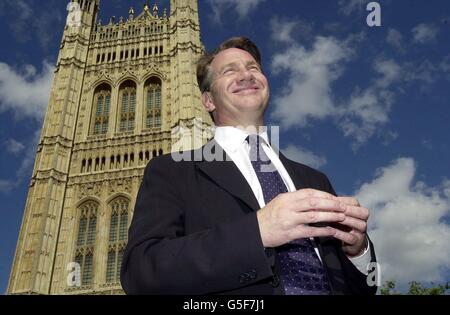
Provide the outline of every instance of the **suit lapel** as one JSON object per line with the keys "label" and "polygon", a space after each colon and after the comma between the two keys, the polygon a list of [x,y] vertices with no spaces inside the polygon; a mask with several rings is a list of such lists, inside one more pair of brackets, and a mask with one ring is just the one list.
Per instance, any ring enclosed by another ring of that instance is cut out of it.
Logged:
{"label": "suit lapel", "polygon": [[292,180],[297,190],[305,188],[307,188],[305,181],[302,179],[301,174],[297,171],[299,170],[295,170],[291,160],[287,159],[281,152],[279,152],[279,156],[280,160],[281,161]]}
{"label": "suit lapel", "polygon": [[234,163],[226,154],[224,150],[220,147],[218,143],[213,140],[211,141],[214,142],[207,145],[212,146],[212,150],[219,149],[223,151],[223,159],[219,160],[209,161],[203,160],[199,162],[196,162],[196,167],[219,186],[224,189],[235,197],[239,199],[249,206],[253,211],[257,211],[260,207],[258,202],[251,188],[245,178]]}

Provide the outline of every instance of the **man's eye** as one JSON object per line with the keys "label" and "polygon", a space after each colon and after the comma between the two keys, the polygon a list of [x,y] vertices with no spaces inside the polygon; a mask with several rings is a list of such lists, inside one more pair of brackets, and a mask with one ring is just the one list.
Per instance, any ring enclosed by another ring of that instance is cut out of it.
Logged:
{"label": "man's eye", "polygon": [[256,66],[253,66],[249,68],[251,69],[249,70],[254,71],[258,71],[259,73],[260,69],[260,68]]}
{"label": "man's eye", "polygon": [[223,73],[224,75],[233,73],[234,71],[234,69],[230,68],[228,68],[224,70]]}

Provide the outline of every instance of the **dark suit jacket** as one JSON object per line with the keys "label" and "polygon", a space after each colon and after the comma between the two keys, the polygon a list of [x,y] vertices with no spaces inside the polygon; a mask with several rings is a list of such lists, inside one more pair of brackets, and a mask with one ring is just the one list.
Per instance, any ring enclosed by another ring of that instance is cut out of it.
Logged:
{"label": "dark suit jacket", "polygon": [[[256,215],[259,205],[248,183],[232,161],[210,162],[204,160],[175,162],[170,155],[153,158],[146,169],[138,195],[133,218],[129,231],[129,239],[123,258],[121,273],[122,288],[129,294],[242,294],[260,295],[283,294],[282,284],[277,272],[278,266],[273,250],[265,250],[260,235]],[[349,260],[343,252],[339,241],[331,238],[321,238],[316,241],[329,277],[333,294],[374,294],[377,287],[367,287],[366,278]],[[335,194],[332,186],[325,175],[304,165],[289,160],[280,153],[280,159],[291,177],[297,189],[312,188]],[[376,253],[372,252],[373,259]]]}

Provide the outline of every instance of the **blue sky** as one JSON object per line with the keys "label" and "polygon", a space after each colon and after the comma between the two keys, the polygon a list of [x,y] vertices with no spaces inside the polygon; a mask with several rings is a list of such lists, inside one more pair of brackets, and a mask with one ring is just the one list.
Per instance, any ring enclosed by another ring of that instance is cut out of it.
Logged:
{"label": "blue sky", "polygon": [[[262,50],[265,71],[271,84],[271,101],[266,123],[281,127],[281,148],[292,158],[320,169],[327,174],[339,194],[357,196],[362,204],[371,210],[370,234],[375,244],[382,270],[383,281],[394,278],[403,288],[409,281],[444,282],[450,280],[450,162],[450,24],[450,2],[443,0],[381,0],[381,27],[369,27],[366,22],[366,0],[296,0],[200,0],[202,40],[208,50],[230,36],[245,35],[254,40]],[[34,159],[34,153],[47,104],[52,75],[66,18],[66,2],[59,0],[40,1],[4,0],[0,2],[0,91],[0,153],[0,212],[0,292],[5,292],[20,226]],[[140,12],[144,1],[102,0],[101,17],[104,22],[111,16],[126,16],[130,5]],[[168,7],[168,0],[159,0],[160,8]]]}

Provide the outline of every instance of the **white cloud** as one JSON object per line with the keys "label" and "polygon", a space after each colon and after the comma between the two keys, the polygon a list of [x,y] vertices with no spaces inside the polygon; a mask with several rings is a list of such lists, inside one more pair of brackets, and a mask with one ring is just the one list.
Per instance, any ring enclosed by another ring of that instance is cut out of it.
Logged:
{"label": "white cloud", "polygon": [[329,34],[341,34],[346,32],[346,27],[344,23],[334,22],[323,23],[323,31],[324,31]]}
{"label": "white cloud", "polygon": [[53,68],[48,62],[44,61],[42,70],[39,74],[33,65],[25,65],[22,71],[18,71],[4,63],[0,63],[0,112],[11,110],[19,118],[29,117],[41,120],[45,113],[48,103],[51,86],[53,78]]}
{"label": "white cloud", "polygon": [[406,63],[404,67],[405,68],[404,79],[407,82],[417,81],[418,82],[430,84],[434,83],[440,76],[439,72],[444,69],[439,69],[439,66],[434,65],[430,60],[426,59],[425,60],[421,60],[413,62]]}
{"label": "white cloud", "polygon": [[275,107],[272,114],[274,119],[278,121],[284,128],[307,127],[309,120],[332,118],[345,135],[353,139],[352,149],[356,150],[378,131],[380,126],[389,122],[389,115],[391,107],[395,100],[395,96],[390,87],[401,79],[402,67],[392,60],[376,59],[373,64],[373,70],[377,75],[366,89],[356,87],[349,98],[336,104],[332,91],[332,84],[344,73],[346,62],[353,57],[355,50],[351,48],[353,43],[363,40],[363,35],[350,36],[347,40],[340,41],[332,37],[317,37],[312,49],[308,50],[304,47],[294,43],[287,49],[273,57],[271,68],[274,73],[287,72],[287,82],[284,89],[275,95],[273,102]]}
{"label": "white cloud", "polygon": [[380,60],[375,61],[373,65],[374,71],[378,73],[379,77],[373,80],[371,86],[363,90],[356,88],[349,99],[347,106],[341,106],[341,117],[339,126],[343,131],[345,136],[353,138],[352,149],[356,150],[363,144],[367,142],[381,126],[389,122],[389,114],[392,106],[395,100],[395,95],[390,89],[391,85],[401,79],[402,68],[393,60]]}
{"label": "white cloud", "polygon": [[444,58],[444,59],[440,64],[439,66],[442,72],[443,71],[445,73],[449,73],[450,75],[450,55],[449,55]]}
{"label": "white cloud", "polygon": [[353,149],[356,150],[371,137],[372,137],[377,129],[378,125],[384,124],[388,122],[389,118],[388,114],[393,100],[391,94],[380,92],[373,88],[369,88],[362,91],[358,90],[353,93],[350,99],[348,107],[343,109],[345,112],[341,115],[343,116],[340,127],[343,131],[345,136],[353,138],[354,142],[352,144]]}
{"label": "white cloud", "polygon": [[393,59],[386,60],[376,60],[374,64],[374,70],[383,76],[379,78],[374,82],[376,86],[383,89],[388,87],[395,82],[399,80],[401,73],[401,68]]}
{"label": "white cloud", "polygon": [[232,8],[238,15],[240,19],[246,16],[260,4],[266,0],[209,0],[208,2],[212,9],[214,17],[213,17],[215,21],[220,22],[221,20],[221,14],[224,10]]}
{"label": "white cloud", "polygon": [[382,275],[382,281],[394,280],[403,288],[411,281],[431,282],[446,282],[445,273],[450,269],[450,242],[450,227],[443,219],[450,214],[450,182],[447,178],[439,187],[428,187],[424,182],[415,182],[416,168],[415,161],[410,158],[399,158],[387,166],[378,170],[373,180],[362,185],[355,194],[360,203],[371,210],[371,217],[369,221],[369,233],[374,243],[378,260],[381,265]]}
{"label": "white cloud", "polygon": [[[47,50],[53,46],[58,35],[62,33],[54,31],[55,24],[62,22],[64,13],[54,9],[57,4],[60,0],[53,0],[41,1],[38,6],[30,6],[30,1],[20,0],[2,0],[0,3],[0,16],[4,15],[13,16],[14,18],[8,23],[18,42],[28,42],[35,39],[41,44],[41,47]],[[29,32],[31,28],[33,31]]]}
{"label": "white cloud", "polygon": [[345,15],[349,15],[356,11],[360,12],[366,9],[366,4],[370,1],[366,0],[339,0],[338,4],[340,8],[339,11]]}
{"label": "white cloud", "polygon": [[5,6],[5,10],[9,11],[13,11],[15,13],[15,17],[10,25],[17,37],[17,40],[22,41],[26,41],[30,39],[30,34],[27,32],[30,21],[32,21],[33,17],[33,11],[30,6],[26,1],[22,0],[5,0],[3,6]]}
{"label": "white cloud", "polygon": [[15,183],[7,180],[4,180],[0,179],[0,193],[7,193],[9,192],[15,187]]}
{"label": "white cloud", "polygon": [[40,129],[35,131],[33,136],[30,140],[26,145],[21,144],[25,150],[23,154],[24,157],[20,163],[20,165],[17,169],[15,179],[0,179],[0,193],[7,193],[19,186],[24,180],[28,180],[31,174],[35,158],[36,148],[39,141],[41,131]]}
{"label": "white cloud", "polygon": [[287,128],[294,127],[305,127],[308,119],[323,119],[331,115],[335,112],[335,108],[333,104],[331,92],[331,84],[341,76],[343,69],[343,63],[350,58],[353,52],[346,41],[340,41],[332,37],[320,37],[319,35],[316,39],[312,49],[308,51],[305,47],[294,44],[289,48],[274,56],[270,67],[275,74],[284,71],[288,73],[287,77],[288,81],[285,89],[280,93],[274,97],[275,108],[273,113],[273,117],[281,122],[282,125]]}
{"label": "white cloud", "polygon": [[[274,54],[271,64],[271,71],[276,75],[283,74],[281,88],[273,94],[273,107],[272,118],[286,129],[293,128],[306,128],[314,120],[332,119],[345,136],[352,139],[352,148],[356,151],[370,139],[376,135],[383,139],[384,144],[390,143],[398,137],[398,133],[381,128],[389,123],[391,110],[397,98],[397,94],[403,92],[404,84],[420,83],[419,87],[423,92],[440,77],[440,73],[450,69],[450,56],[437,66],[427,60],[399,63],[395,60],[385,58],[382,53],[372,64],[373,76],[366,86],[355,86],[350,95],[346,96],[335,97],[333,90],[334,83],[342,77],[348,64],[353,58],[359,43],[365,39],[364,33],[349,36],[346,40],[340,40],[334,37],[327,37],[317,36],[311,48],[301,45],[299,39],[294,39],[294,30],[298,25],[296,20],[281,19],[277,17],[271,21],[273,41],[279,43],[287,43],[289,46]],[[397,49],[403,49],[403,36],[396,29],[391,29],[386,40]]]}
{"label": "white cloud", "polygon": [[37,145],[38,145],[41,132],[41,129],[37,129],[34,133],[33,137],[29,143],[27,144],[25,153],[24,158],[21,162],[20,166],[17,171],[16,173],[17,177],[17,181],[18,185],[22,181],[28,179],[31,173],[35,159]]}
{"label": "white cloud", "polygon": [[310,37],[312,32],[312,26],[309,24],[299,19],[293,19],[281,18],[276,16],[271,19],[270,23],[271,31],[271,37],[274,41],[284,43],[292,43],[294,40],[293,34],[306,38]]}
{"label": "white cloud", "polygon": [[413,33],[413,41],[420,44],[424,44],[426,43],[433,42],[436,38],[438,34],[439,31],[437,27],[432,24],[419,24],[418,26],[414,27],[412,31]]}
{"label": "white cloud", "polygon": [[[351,36],[345,40],[339,40],[333,37],[316,37],[314,44],[309,49],[301,45],[290,36],[290,32],[294,24],[288,21],[277,39],[289,43],[289,47],[274,55],[271,64],[271,70],[275,75],[283,73],[284,77],[283,88],[274,94],[272,118],[286,129],[293,128],[305,128],[314,120],[332,119],[345,136],[352,139],[352,150],[357,150],[375,135],[380,136],[385,144],[393,141],[398,137],[398,133],[381,128],[389,123],[391,110],[404,84],[420,83],[419,88],[424,91],[441,76],[439,72],[450,69],[450,56],[437,66],[428,60],[400,63],[394,60],[382,57],[376,58],[372,65],[373,79],[369,82],[367,87],[356,86],[348,97],[343,96],[338,99],[334,96],[333,85],[345,72],[348,62],[354,57],[358,42],[364,40],[364,33]],[[276,23],[284,24],[276,19]]]}
{"label": "white cloud", "polygon": [[288,145],[282,152],[290,159],[295,161],[309,166],[315,168],[319,168],[327,163],[327,159],[323,156],[319,156],[310,151],[300,147],[293,145]]}
{"label": "white cloud", "polygon": [[20,142],[19,142],[14,139],[10,139],[6,141],[5,140],[6,150],[9,152],[13,154],[17,154],[21,152],[25,149],[25,146]]}
{"label": "white cloud", "polygon": [[396,140],[397,140],[399,136],[398,132],[390,131],[386,131],[382,136],[382,144],[386,146],[391,144],[392,143]]}
{"label": "white cloud", "polygon": [[373,64],[373,71],[379,75],[371,81],[370,86],[364,89],[356,87],[346,105],[341,105],[339,109],[340,113],[339,126],[343,131],[345,136],[353,138],[352,148],[356,150],[363,144],[367,142],[374,134],[378,134],[390,142],[398,137],[397,133],[384,130],[381,127],[389,122],[391,110],[396,100],[397,94],[406,85],[418,84],[414,87],[424,92],[428,90],[441,76],[441,71],[444,71],[442,65],[445,61],[437,66],[427,59],[399,64],[395,60],[389,59],[377,59]]}
{"label": "white cloud", "polygon": [[405,52],[403,36],[398,30],[394,29],[390,28],[392,29],[389,29],[386,41],[400,52]]}

